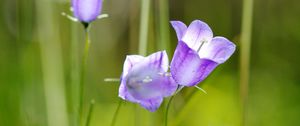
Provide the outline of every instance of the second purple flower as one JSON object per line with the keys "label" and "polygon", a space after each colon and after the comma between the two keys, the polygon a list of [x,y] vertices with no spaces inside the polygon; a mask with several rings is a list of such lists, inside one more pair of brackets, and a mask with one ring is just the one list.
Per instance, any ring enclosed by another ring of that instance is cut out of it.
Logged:
{"label": "second purple flower", "polygon": [[209,26],[205,23],[199,20],[195,20],[188,27],[183,23],[179,21],[170,21],[177,34],[178,41],[179,41],[172,60],[171,65],[171,72],[172,76],[176,82],[180,85],[187,86],[194,86],[205,79],[218,65],[224,63],[234,52],[236,47],[234,43],[223,37],[213,37],[213,33]]}

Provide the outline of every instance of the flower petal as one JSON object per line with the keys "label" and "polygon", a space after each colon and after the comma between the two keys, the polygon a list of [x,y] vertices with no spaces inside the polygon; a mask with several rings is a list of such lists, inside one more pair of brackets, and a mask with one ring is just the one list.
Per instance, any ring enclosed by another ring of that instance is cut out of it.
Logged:
{"label": "flower petal", "polygon": [[176,89],[177,85],[170,75],[166,73],[168,68],[168,59],[167,55],[165,51],[160,51],[162,52],[155,53],[147,57],[141,62],[134,66],[133,66],[132,70],[128,74],[126,78],[126,85],[132,96],[136,98],[137,99],[148,99],[156,97],[162,97],[171,95]]}
{"label": "flower petal", "polygon": [[99,15],[100,15],[102,7],[102,0],[72,0],[72,4],[74,11],[74,16],[80,20],[80,21],[89,23],[90,22],[98,18],[96,17]]}
{"label": "flower petal", "polygon": [[172,21],[170,22],[172,26],[176,32],[176,33],[178,40],[181,40],[186,31],[187,27],[183,22],[179,21]]}
{"label": "flower petal", "polygon": [[141,106],[150,111],[153,112],[157,110],[161,104],[163,100],[163,98],[159,97],[161,98],[155,98],[144,101],[139,103]]}
{"label": "flower petal", "polygon": [[167,72],[169,64],[168,56],[167,55],[166,51],[160,51],[155,53],[154,53],[145,58],[144,60],[135,66],[133,67],[141,67],[145,68],[147,67],[151,68],[150,67],[154,69],[159,69],[165,72]]}
{"label": "flower petal", "polygon": [[231,42],[227,39],[223,37],[214,37],[211,42],[205,43],[201,48],[199,52],[200,57],[203,58],[209,59],[214,61],[220,64],[225,62],[234,52],[236,47],[234,43]]}
{"label": "flower petal", "polygon": [[180,85],[189,86],[193,86],[197,84],[206,78],[218,64],[218,63],[215,62],[211,60],[205,59],[200,59],[200,58],[196,51],[195,51],[188,47],[185,43],[180,41],[175,51],[171,64],[171,73],[175,81]]}
{"label": "flower petal", "polygon": [[138,64],[140,62],[145,59],[145,57],[137,55],[128,55],[125,60],[123,67],[123,72],[121,76],[121,83],[119,89],[119,97],[120,97],[125,100],[125,99],[129,100],[133,102],[137,100],[133,100],[135,99],[127,92],[126,85],[126,77],[128,73],[134,65]]}
{"label": "flower petal", "polygon": [[213,37],[213,33],[209,26],[205,23],[199,20],[196,20],[192,22],[187,29],[182,39],[180,39],[184,42],[191,48],[195,51],[197,51],[200,46],[202,42],[210,42]]}
{"label": "flower petal", "polygon": [[126,57],[123,67],[123,74],[121,75],[126,76],[133,66],[137,64],[143,60],[145,59],[145,57],[138,55],[130,55],[126,56]]}
{"label": "flower petal", "polygon": [[[161,103],[163,97],[170,96],[176,91],[177,85],[173,79],[170,74],[166,73],[168,69],[168,57],[165,51],[161,51],[153,54],[145,58],[144,57],[136,56],[127,57],[124,65],[124,69],[123,74],[121,78],[121,84],[119,90],[119,97],[126,100],[140,104],[148,110],[153,111],[157,109]],[[130,59],[134,59],[138,63],[132,63]],[[132,64],[134,65],[127,65]],[[127,75],[126,73],[127,70]]]}

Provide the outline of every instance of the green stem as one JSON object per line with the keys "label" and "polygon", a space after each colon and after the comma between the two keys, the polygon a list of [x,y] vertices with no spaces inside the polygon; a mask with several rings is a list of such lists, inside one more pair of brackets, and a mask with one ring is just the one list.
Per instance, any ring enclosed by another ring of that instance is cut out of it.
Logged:
{"label": "green stem", "polygon": [[79,93],[78,93],[80,82],[80,71],[79,54],[78,52],[79,48],[77,34],[78,36],[78,28],[76,24],[72,22],[71,27],[71,48],[70,52],[71,58],[70,56],[71,63],[71,67],[70,71],[71,75],[71,85],[70,83],[71,91],[71,104],[73,105],[72,108],[72,113],[76,113],[76,116],[72,118],[72,124],[76,125],[77,124],[80,122],[79,119],[79,113],[78,109],[79,101],[78,96],[79,98]]}
{"label": "green stem", "polygon": [[159,33],[159,40],[157,44],[159,50],[167,50],[168,53],[170,50],[170,40],[169,23],[169,9],[168,0],[158,0],[159,14]]}
{"label": "green stem", "polygon": [[175,95],[176,94],[172,95],[169,101],[168,102],[165,113],[165,126],[169,125],[168,124],[168,114],[170,106],[171,103]]}
{"label": "green stem", "polygon": [[121,108],[122,100],[119,100],[119,102],[116,110],[113,116],[112,123],[111,121],[111,126],[114,126],[117,118],[117,116],[119,112],[120,106]]}
{"label": "green stem", "polygon": [[84,93],[84,87],[85,75],[85,71],[87,64],[89,51],[90,41],[89,36],[89,32],[88,27],[85,27],[85,35],[86,39],[85,44],[84,52],[82,60],[81,68],[81,72],[80,87],[80,95],[79,93],[80,100],[79,111],[80,117],[79,115],[80,119],[78,120],[80,120],[80,124],[82,124],[83,114],[83,109]]}
{"label": "green stem", "polygon": [[141,10],[140,25],[139,42],[139,49],[138,47],[139,53],[140,55],[144,55],[145,56],[147,52],[147,45],[148,35],[149,23],[150,7],[150,0],[141,0]]}
{"label": "green stem", "polygon": [[93,110],[95,102],[95,101],[93,98],[90,103],[89,110],[87,118],[86,125],[84,126],[89,126],[91,117],[92,115]]}
{"label": "green stem", "polygon": [[253,7],[253,0],[243,0],[243,12],[242,19],[241,38],[240,67],[240,86],[241,104],[242,104],[241,108],[243,117],[242,118],[242,125],[245,125],[246,123],[246,117],[247,113],[246,108],[247,110],[248,92],[249,81],[250,71],[250,57],[251,37],[252,27]]}

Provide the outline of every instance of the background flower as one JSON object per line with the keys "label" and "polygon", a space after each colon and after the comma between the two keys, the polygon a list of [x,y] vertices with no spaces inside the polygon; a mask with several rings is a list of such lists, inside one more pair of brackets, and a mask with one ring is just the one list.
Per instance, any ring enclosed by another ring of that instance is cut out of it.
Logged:
{"label": "background flower", "polygon": [[102,0],[72,0],[72,7],[74,12],[74,16],[81,21],[87,23],[91,22],[96,19],[100,15],[102,7]]}

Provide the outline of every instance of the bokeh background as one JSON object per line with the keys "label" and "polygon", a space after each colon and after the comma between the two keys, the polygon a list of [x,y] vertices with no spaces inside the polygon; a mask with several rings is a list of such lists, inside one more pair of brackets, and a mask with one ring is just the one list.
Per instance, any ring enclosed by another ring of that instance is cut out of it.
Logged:
{"label": "bokeh background", "polygon": [[[188,24],[195,19],[199,19],[208,23],[216,35],[224,36],[233,41],[237,46],[237,50],[227,62],[221,65],[203,82],[199,85],[209,93],[207,95],[194,88],[186,88],[175,97],[171,105],[169,116],[169,125],[180,126],[238,126],[242,125],[255,126],[293,126],[300,125],[300,89],[299,68],[300,60],[299,53],[300,43],[300,0],[254,0],[253,9],[253,16],[247,18],[253,20],[251,40],[250,73],[248,98],[242,97],[240,92],[241,64],[240,56],[243,2],[242,0],[151,0],[150,4],[147,43],[147,54],[163,49],[167,50],[170,60],[177,43],[175,32],[168,23],[169,20],[180,20]],[[76,92],[78,90],[80,61],[83,52],[84,42],[84,34],[82,25],[71,21],[60,14],[63,12],[72,15],[70,11],[70,1],[66,0],[0,0],[0,126],[35,126],[58,125],[76,125],[76,107],[78,103]],[[103,126],[110,125],[119,100],[118,95],[119,82],[105,82],[104,78],[119,78],[126,55],[138,53],[141,12],[141,0],[104,0],[102,13],[109,14],[109,18],[98,20],[93,23],[91,29],[91,45],[85,84],[85,113],[87,113],[90,99],[95,99],[95,103],[91,119],[91,126]],[[132,103],[124,102],[121,106],[114,125],[127,126],[156,126],[163,125],[163,118],[166,102],[156,113],[151,113]]]}

